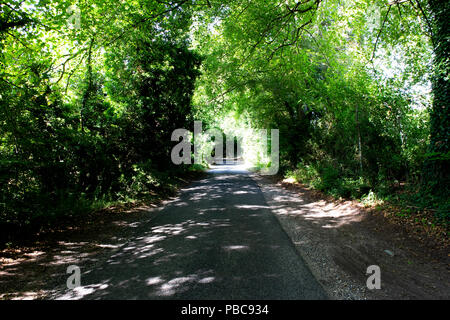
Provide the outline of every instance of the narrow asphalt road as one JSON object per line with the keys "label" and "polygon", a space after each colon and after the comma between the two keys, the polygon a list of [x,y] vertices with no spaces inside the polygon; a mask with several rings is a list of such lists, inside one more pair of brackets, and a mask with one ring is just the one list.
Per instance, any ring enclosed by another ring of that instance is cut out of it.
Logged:
{"label": "narrow asphalt road", "polygon": [[150,220],[137,226],[128,241],[106,255],[95,266],[80,265],[82,287],[72,290],[59,291],[53,298],[66,299],[327,299],[326,294],[309,270],[275,217],[268,208],[262,193],[247,171],[231,165],[223,165],[211,170],[207,177],[184,188],[177,199],[169,203]]}

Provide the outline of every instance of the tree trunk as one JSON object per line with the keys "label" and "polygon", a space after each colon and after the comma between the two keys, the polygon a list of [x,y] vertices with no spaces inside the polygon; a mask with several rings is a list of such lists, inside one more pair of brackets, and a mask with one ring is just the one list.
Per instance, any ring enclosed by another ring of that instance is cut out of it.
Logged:
{"label": "tree trunk", "polygon": [[89,97],[90,97],[92,89],[92,49],[94,41],[94,38],[91,38],[91,40],[88,53],[87,66],[87,70],[88,84],[83,96],[81,109],[80,112],[80,120],[81,132],[84,132],[84,111],[86,110]]}
{"label": "tree trunk", "polygon": [[363,171],[362,158],[362,150],[361,135],[360,131],[359,114],[359,108],[357,104],[356,106],[355,115],[355,119],[357,131],[358,139],[358,154],[359,166],[360,174],[361,176]]}
{"label": "tree trunk", "polygon": [[434,50],[435,55],[434,62],[434,69],[432,81],[432,90],[434,98],[430,118],[430,135],[429,156],[425,162],[424,167],[423,182],[435,191],[445,192],[448,190],[449,174],[449,161],[448,157],[449,153],[450,117],[449,75],[450,61],[450,2],[439,0],[429,0],[429,5],[433,18]]}

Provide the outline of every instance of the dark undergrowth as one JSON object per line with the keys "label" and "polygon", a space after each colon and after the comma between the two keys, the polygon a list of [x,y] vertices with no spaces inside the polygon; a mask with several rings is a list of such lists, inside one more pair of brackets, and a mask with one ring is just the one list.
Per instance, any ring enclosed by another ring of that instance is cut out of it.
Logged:
{"label": "dark undergrowth", "polygon": [[27,194],[27,202],[8,203],[9,214],[3,214],[10,218],[0,220],[0,249],[13,247],[25,243],[31,243],[44,235],[71,229],[82,229],[84,225],[90,224],[102,216],[123,212],[141,206],[157,203],[174,195],[180,187],[204,175],[204,167],[197,165],[185,167],[180,167],[168,172],[141,172],[132,179],[133,183],[129,184],[118,192],[105,194],[99,197],[82,193],[73,193],[67,190],[58,195],[50,194]]}

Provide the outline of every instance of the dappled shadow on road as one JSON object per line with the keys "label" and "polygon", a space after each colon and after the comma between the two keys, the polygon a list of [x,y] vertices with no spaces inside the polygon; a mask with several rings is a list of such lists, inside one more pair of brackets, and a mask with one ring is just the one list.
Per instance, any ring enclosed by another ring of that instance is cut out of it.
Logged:
{"label": "dappled shadow on road", "polygon": [[[79,242],[61,243],[61,247],[44,258],[26,262],[31,266],[38,265],[47,271],[50,278],[40,280],[39,286],[46,297],[56,299],[267,299],[308,299],[325,298],[318,285],[302,262],[276,220],[267,208],[260,190],[253,180],[239,170],[212,170],[208,177],[183,189],[179,197],[171,201],[149,221],[145,219],[116,222],[117,228],[113,239],[83,239]],[[73,264],[81,268],[81,286],[73,290],[66,289],[66,267]],[[12,279],[20,275],[20,270],[8,265],[2,272],[8,273]]]}
{"label": "dappled shadow on road", "polygon": [[[320,225],[323,229],[336,228],[355,222],[360,222],[362,218],[360,214],[360,208],[350,202],[340,203],[328,202],[324,200],[312,200],[307,197],[304,192],[301,192],[294,197],[283,195],[274,196],[274,200],[278,205],[270,207],[279,215],[286,215],[294,216],[301,215],[304,219]],[[294,207],[296,209],[289,210]]]}
{"label": "dappled shadow on road", "polygon": [[158,208],[147,206],[143,206],[120,214],[115,214],[98,221],[98,225],[88,226],[82,230],[67,230],[59,234],[51,234],[33,246],[1,252],[0,261],[0,299],[34,299],[44,297],[54,291],[53,289],[66,283],[67,275],[66,270],[69,265],[78,265],[83,264],[92,265],[101,261],[101,254],[120,248],[125,242],[130,233],[140,224],[140,220],[153,215]]}

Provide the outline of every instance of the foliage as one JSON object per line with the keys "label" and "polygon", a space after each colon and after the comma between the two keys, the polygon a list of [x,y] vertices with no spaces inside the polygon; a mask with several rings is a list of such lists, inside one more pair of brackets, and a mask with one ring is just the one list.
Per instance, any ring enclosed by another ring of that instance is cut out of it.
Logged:
{"label": "foliage", "polygon": [[0,8],[0,229],[21,228],[34,224],[40,226],[51,216],[72,215],[93,203],[143,198],[168,185],[168,181],[179,173],[170,162],[171,132],[177,128],[193,129],[193,120],[202,120],[205,128],[219,128],[243,141],[245,157],[260,166],[267,165],[267,158],[259,153],[264,145],[249,129],[280,129],[280,167],[283,172],[335,196],[372,199],[389,197],[400,183],[411,186],[420,202],[436,210],[438,217],[448,217],[448,161],[448,65],[448,24],[449,4],[438,0],[393,2],[361,0],[332,1],[328,0],[285,1],[227,0],[218,2],[198,0],[159,1],[147,0],[116,1],[94,0],[73,2],[68,0],[4,0]]}
{"label": "foliage", "polygon": [[425,170],[425,187],[432,190],[433,193],[448,196],[449,192],[450,176],[450,160],[449,156],[450,150],[450,114],[449,110],[450,102],[450,81],[449,77],[450,65],[450,28],[449,24],[450,16],[450,3],[432,0],[430,0],[429,5],[434,24],[430,27],[434,33],[433,38],[435,56],[434,61],[435,68],[432,79],[434,95],[433,108],[431,115],[430,123],[431,139],[429,149],[429,153],[426,154]]}
{"label": "foliage", "polygon": [[[424,176],[424,160],[438,158],[444,162],[446,153],[429,151],[430,135],[430,124],[438,129],[431,129],[431,141],[439,140],[441,149],[448,146],[444,138],[437,138],[448,129],[445,107],[437,114],[432,104],[440,100],[432,99],[430,79],[437,66],[432,64],[434,52],[434,32],[443,32],[448,19],[437,20],[431,6],[423,1],[401,2],[388,4],[384,1],[305,1],[301,11],[292,10],[301,2],[288,1],[284,2],[228,1],[218,9],[194,13],[196,23],[193,27],[194,47],[205,56],[202,75],[197,84],[194,99],[197,115],[206,121],[221,123],[224,115],[232,115],[235,119],[236,132],[248,126],[256,128],[278,128],[280,132],[280,154],[283,173],[336,196],[357,198],[366,197],[372,192],[377,199],[387,197],[401,183],[417,186],[426,178],[437,186],[443,180]],[[442,193],[439,199],[448,199],[448,181],[444,181],[439,189]],[[448,165],[440,169],[432,165],[431,172],[446,172]],[[431,112],[431,119],[441,119],[438,126],[429,121]],[[440,65],[445,71],[449,64],[445,59]],[[441,25],[434,27],[432,21],[441,21]],[[428,190],[422,190],[423,197],[427,197]],[[448,53],[447,49],[441,46],[440,51]],[[434,203],[427,202],[434,209]]]}
{"label": "foliage", "polygon": [[0,184],[0,233],[5,237],[14,230],[30,231],[38,229],[50,222],[52,215],[56,219],[65,219],[90,208],[93,204],[146,198],[170,186],[171,178],[180,173],[167,160],[171,151],[170,134],[174,129],[191,125],[191,99],[201,60],[199,55],[190,50],[186,32],[190,26],[189,11],[148,1],[125,2],[101,1],[78,3],[81,14],[80,28],[70,25],[70,1],[7,1],[1,8],[1,34],[0,109]]}

